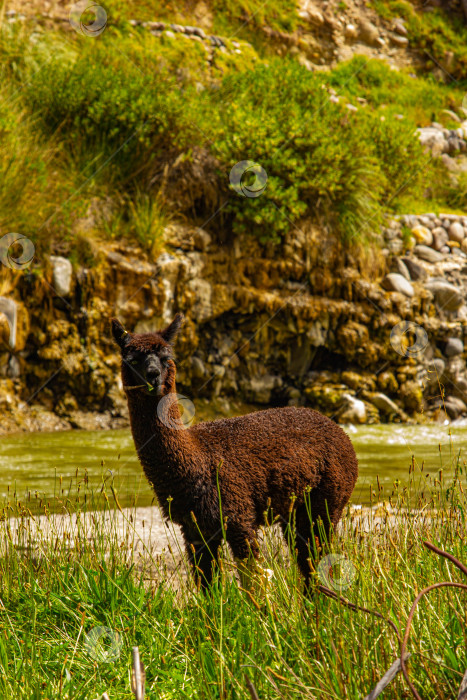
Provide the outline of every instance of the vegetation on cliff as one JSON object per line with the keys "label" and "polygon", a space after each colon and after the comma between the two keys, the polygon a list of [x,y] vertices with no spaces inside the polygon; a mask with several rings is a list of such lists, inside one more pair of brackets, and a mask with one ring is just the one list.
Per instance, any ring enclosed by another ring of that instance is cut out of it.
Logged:
{"label": "vegetation on cliff", "polygon": [[[135,238],[149,249],[159,243],[170,212],[202,223],[221,207],[219,222],[227,235],[247,231],[273,243],[285,238],[303,218],[313,219],[349,242],[367,240],[377,230],[385,213],[423,200],[426,182],[437,170],[419,144],[414,130],[435,118],[450,124],[443,110],[462,103],[462,93],[432,80],[389,69],[385,62],[358,57],[327,72],[312,73],[294,58],[272,58],[242,40],[239,50],[227,39],[227,50],[210,57],[203,42],[165,32],[156,36],[127,22],[133,10],[111,2],[106,30],[96,39],[52,30],[36,32],[28,26],[2,25],[0,59],[3,80],[0,113],[2,132],[2,204],[0,215],[2,230],[17,230],[33,239],[38,248],[51,248],[60,240],[61,250],[78,238],[92,201],[95,226],[88,226],[88,235]],[[228,180],[232,167],[243,159],[257,163],[267,175],[267,187],[261,197],[238,197]],[[284,0],[255,15],[254,20],[292,29],[292,6]],[[217,22],[252,14],[250,7],[221,2],[214,9]],[[448,208],[460,201],[444,190],[429,195]],[[329,99],[336,88],[359,108]],[[151,3],[137,9],[143,14],[156,11]],[[157,17],[171,15],[169,5]]]}

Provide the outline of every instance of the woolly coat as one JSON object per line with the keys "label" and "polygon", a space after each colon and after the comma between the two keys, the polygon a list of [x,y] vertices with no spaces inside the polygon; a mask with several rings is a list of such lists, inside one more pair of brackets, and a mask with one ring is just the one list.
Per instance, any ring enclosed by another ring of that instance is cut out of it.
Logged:
{"label": "woolly coat", "polygon": [[[127,393],[132,433],[139,458],[148,479],[154,489],[165,517],[181,525],[189,554],[202,549],[202,541],[211,541],[210,555],[214,556],[222,538],[221,517],[227,521],[226,537],[235,557],[243,559],[251,552],[257,556],[256,532],[265,521],[265,513],[269,508],[273,517],[278,516],[284,530],[290,519],[291,508],[295,508],[297,536],[296,542],[299,564],[305,576],[309,575],[310,538],[319,534],[312,526],[320,519],[326,535],[336,525],[352,493],[358,474],[357,459],[350,439],[336,423],[316,411],[305,408],[287,407],[264,410],[237,417],[200,423],[184,429],[175,395],[175,364],[171,361],[165,380],[164,396],[158,397],[136,391]],[[132,335],[132,342],[142,349],[160,350],[168,345],[159,334]],[[131,383],[131,370],[122,363],[123,385]],[[209,580],[210,557],[205,553],[202,571]],[[161,411],[162,401],[165,406],[165,417]]]}

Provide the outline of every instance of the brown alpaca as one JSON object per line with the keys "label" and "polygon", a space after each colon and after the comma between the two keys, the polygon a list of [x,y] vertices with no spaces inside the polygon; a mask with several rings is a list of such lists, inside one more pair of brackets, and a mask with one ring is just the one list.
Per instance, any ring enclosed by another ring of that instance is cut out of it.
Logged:
{"label": "brown alpaca", "polygon": [[[244,560],[251,554],[258,558],[257,531],[265,521],[265,513],[270,506],[274,517],[278,516],[285,535],[290,520],[290,510],[293,503],[295,520],[295,547],[299,566],[307,584],[310,578],[309,557],[313,555],[316,536],[321,546],[338,522],[354,488],[358,472],[357,458],[347,434],[330,419],[311,409],[290,407],[263,410],[243,416],[206,422],[184,429],[175,395],[175,364],[172,358],[172,344],[182,324],[183,316],[178,313],[169,327],[155,333],[134,334],[126,332],[118,319],[112,319],[112,333],[122,352],[122,382],[127,395],[132,432],[138,455],[148,480],[152,484],[165,517],[180,524],[191,563],[202,575],[203,586],[212,580],[212,565],[222,541],[221,514],[226,523],[226,538],[236,560]],[[320,533],[316,525],[320,519],[322,524]]]}

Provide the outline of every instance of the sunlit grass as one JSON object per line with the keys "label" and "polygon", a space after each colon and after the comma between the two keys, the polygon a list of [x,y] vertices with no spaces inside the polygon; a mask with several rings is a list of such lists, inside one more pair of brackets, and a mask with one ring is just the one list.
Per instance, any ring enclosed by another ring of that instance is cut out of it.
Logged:
{"label": "sunlit grass", "polygon": [[[128,676],[132,646],[138,645],[147,676],[147,698],[250,698],[247,677],[261,698],[363,698],[398,657],[401,643],[389,621],[397,627],[402,638],[411,604],[421,588],[443,580],[464,582],[460,571],[422,545],[426,539],[466,562],[466,505],[464,468],[459,464],[455,476],[446,482],[442,473],[435,479],[411,468],[408,484],[383,501],[375,483],[375,508],[348,509],[330,551],[346,558],[352,566],[341,591],[330,579],[327,583],[340,597],[380,615],[349,609],[342,600],[332,600],[316,590],[311,598],[303,597],[297,569],[274,529],[266,531],[263,542],[264,566],[274,571],[273,580],[256,579],[250,594],[239,589],[230,557],[226,551],[210,592],[198,592],[177,542],[170,537],[164,557],[152,547],[148,523],[135,529],[136,510],[118,508],[118,495],[110,483],[92,491],[84,481],[79,492],[62,500],[57,490],[58,513],[52,514],[53,503],[41,503],[42,517],[31,514],[32,501],[5,503],[0,524],[0,690],[1,698],[99,698],[105,690],[111,698],[131,698]],[[410,675],[423,699],[455,697],[467,665],[466,594],[455,588],[436,590],[418,604],[408,645]],[[386,693],[386,697],[410,697],[400,673]],[[95,628],[105,628],[98,644],[93,637]],[[324,580],[315,575],[316,587]]]}

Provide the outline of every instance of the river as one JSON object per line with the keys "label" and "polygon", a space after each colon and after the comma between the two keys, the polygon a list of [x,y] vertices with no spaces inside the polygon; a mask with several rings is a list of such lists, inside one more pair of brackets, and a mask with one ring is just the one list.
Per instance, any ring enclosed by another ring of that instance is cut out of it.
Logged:
{"label": "river", "polygon": [[[109,431],[75,431],[21,434],[5,437],[0,440],[0,505],[13,498],[14,492],[21,501],[37,492],[40,498],[50,499],[54,494],[73,495],[87,472],[90,484],[97,490],[103,479],[114,482],[121,505],[150,505],[153,495],[139,465],[129,430]],[[370,487],[377,491],[377,476],[383,489],[383,499],[390,496],[395,480],[406,485],[413,454],[419,483],[423,483],[427,473],[436,476],[442,467],[446,475],[452,474],[459,455],[461,465],[467,448],[467,425],[388,425],[349,426],[345,427],[353,442],[359,459],[360,476],[352,498],[353,503],[365,505],[370,502]],[[419,473],[423,465],[423,474]]]}

